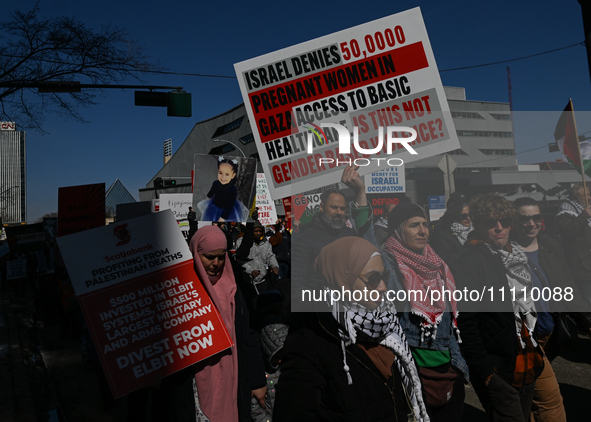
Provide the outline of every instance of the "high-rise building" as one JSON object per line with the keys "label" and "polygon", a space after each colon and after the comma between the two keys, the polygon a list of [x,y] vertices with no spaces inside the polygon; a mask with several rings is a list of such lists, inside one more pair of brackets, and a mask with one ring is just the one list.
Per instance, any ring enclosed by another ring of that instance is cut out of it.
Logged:
{"label": "high-rise building", "polygon": [[25,131],[18,131],[14,122],[0,122],[0,215],[4,223],[17,223],[26,221],[26,152]]}

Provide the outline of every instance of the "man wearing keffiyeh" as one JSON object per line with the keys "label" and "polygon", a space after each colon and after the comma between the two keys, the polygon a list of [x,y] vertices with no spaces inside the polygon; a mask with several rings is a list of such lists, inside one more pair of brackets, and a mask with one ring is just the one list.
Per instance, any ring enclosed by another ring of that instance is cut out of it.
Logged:
{"label": "man wearing keffiyeh", "polygon": [[537,317],[535,305],[530,295],[523,295],[523,288],[531,291],[532,283],[527,257],[517,242],[509,242],[509,232],[516,213],[511,203],[499,195],[489,194],[475,198],[470,204],[470,216],[475,228],[468,238],[465,251],[451,268],[459,290],[463,288],[475,289],[481,285],[496,291],[514,289],[515,295],[507,300],[492,303],[497,307],[493,310],[480,303],[481,312],[461,312],[457,322],[462,334],[462,351],[470,369],[471,382],[491,421],[525,422],[529,420],[536,380],[544,368],[542,351],[537,343],[533,332]]}

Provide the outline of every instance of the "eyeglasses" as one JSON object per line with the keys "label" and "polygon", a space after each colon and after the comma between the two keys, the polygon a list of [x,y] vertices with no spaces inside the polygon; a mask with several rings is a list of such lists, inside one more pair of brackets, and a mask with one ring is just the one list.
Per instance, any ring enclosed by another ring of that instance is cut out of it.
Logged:
{"label": "eyeglasses", "polygon": [[470,218],[468,213],[462,213],[460,216],[460,220],[465,220]]}
{"label": "eyeglasses", "polygon": [[390,271],[385,271],[381,274],[377,272],[371,272],[367,278],[367,280],[359,276],[359,280],[360,278],[368,287],[372,289],[376,289],[379,285],[382,280],[386,283],[388,282],[390,275]]}
{"label": "eyeglasses", "polygon": [[531,219],[535,224],[539,224],[543,222],[543,218],[542,214],[537,214],[533,215],[519,215],[517,219],[519,223],[523,225],[528,224]]}
{"label": "eyeglasses", "polygon": [[490,219],[484,220],[483,225],[484,225],[486,229],[491,229],[496,227],[497,226],[497,222],[499,222],[503,228],[508,228],[511,226],[512,222],[512,218],[508,217],[507,218],[497,219]]}

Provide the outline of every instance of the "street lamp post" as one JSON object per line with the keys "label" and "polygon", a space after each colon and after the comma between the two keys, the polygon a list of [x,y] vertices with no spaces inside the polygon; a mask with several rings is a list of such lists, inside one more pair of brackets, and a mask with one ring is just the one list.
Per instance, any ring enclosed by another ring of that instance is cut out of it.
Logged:
{"label": "street lamp post", "polygon": [[237,148],[243,156],[245,159],[246,157],[246,155],[240,147],[234,143],[230,141],[219,139],[214,139],[213,142],[225,142],[230,144]]}

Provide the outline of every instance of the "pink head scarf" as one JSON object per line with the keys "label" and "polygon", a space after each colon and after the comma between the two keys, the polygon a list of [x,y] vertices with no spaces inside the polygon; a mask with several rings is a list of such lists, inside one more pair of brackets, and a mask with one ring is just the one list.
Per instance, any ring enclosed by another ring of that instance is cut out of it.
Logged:
{"label": "pink head scarf", "polygon": [[[238,361],[235,347],[232,348],[203,361],[198,364],[199,369],[195,376],[200,406],[204,413],[212,422],[223,421],[233,422],[238,420],[238,405],[237,401],[238,379]],[[226,251],[224,266],[218,275],[212,277],[207,274],[199,256],[218,249],[226,249],[227,243],[224,233],[217,226],[207,226],[198,230],[192,238],[190,244],[190,249],[193,254],[195,271],[215,306],[219,312],[234,343],[236,342],[234,318],[235,314],[235,295],[237,288],[231,264]]]}

